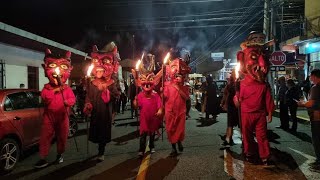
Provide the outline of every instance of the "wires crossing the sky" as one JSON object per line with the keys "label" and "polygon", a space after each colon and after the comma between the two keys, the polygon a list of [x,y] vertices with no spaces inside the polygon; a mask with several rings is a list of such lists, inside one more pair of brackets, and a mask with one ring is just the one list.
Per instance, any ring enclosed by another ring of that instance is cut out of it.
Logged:
{"label": "wires crossing the sky", "polygon": [[120,0],[113,2],[105,2],[104,5],[111,7],[124,6],[128,6],[126,7],[133,6],[141,6],[160,5],[164,5],[183,4],[188,4],[201,3],[218,2],[222,2],[225,0],[174,0],[158,0],[152,1],[144,0],[136,1],[138,0],[129,1],[131,0],[119,1]]}

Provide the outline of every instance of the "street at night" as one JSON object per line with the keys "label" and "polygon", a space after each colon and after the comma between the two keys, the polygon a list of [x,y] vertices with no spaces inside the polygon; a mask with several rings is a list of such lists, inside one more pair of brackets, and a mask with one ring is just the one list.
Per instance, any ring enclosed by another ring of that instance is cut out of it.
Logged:
{"label": "street at night", "polygon": [[62,179],[89,180],[237,180],[320,180],[320,0],[107,0],[86,1],[56,0],[6,0],[0,6],[0,180],[58,180]]}
{"label": "street at night", "polygon": [[[116,119],[116,123],[112,128],[112,142],[107,145],[104,162],[99,163],[92,158],[97,152],[97,148],[94,144],[90,143],[89,155],[87,155],[86,140],[86,131],[81,129],[76,137],[79,147],[79,152],[77,152],[73,139],[68,139],[68,148],[65,154],[65,162],[58,165],[53,164],[44,169],[37,170],[32,167],[39,157],[36,151],[32,152],[20,162],[15,170],[10,174],[0,179],[42,179],[46,180],[53,179],[110,179],[114,180],[121,179],[145,179],[149,180],[160,179],[206,179],[210,180],[217,179],[221,180],[228,179],[293,179],[297,180],[312,179],[320,179],[320,174],[308,170],[308,163],[312,162],[315,158],[311,142],[310,125],[306,124],[298,124],[298,132],[294,134],[275,128],[279,123],[279,118],[274,117],[272,123],[267,125],[269,128],[268,133],[272,154],[272,158],[276,162],[276,167],[265,167],[261,165],[256,165],[245,162],[241,152],[241,142],[238,128],[235,129],[234,141],[236,145],[232,146],[229,150],[223,150],[221,145],[222,141],[220,135],[225,134],[226,124],[226,113],[221,113],[216,121],[200,120],[197,111],[191,110],[191,119],[186,120],[186,138],[184,144],[184,152],[175,157],[169,157],[170,147],[165,134],[163,142],[161,138],[155,142],[156,153],[152,154],[147,153],[142,161],[138,157],[139,140],[137,137],[136,119],[130,119],[130,111],[125,111],[125,114],[120,114]],[[56,151],[55,147],[51,149],[49,160],[54,161]],[[81,128],[86,128],[86,123],[80,123]]]}

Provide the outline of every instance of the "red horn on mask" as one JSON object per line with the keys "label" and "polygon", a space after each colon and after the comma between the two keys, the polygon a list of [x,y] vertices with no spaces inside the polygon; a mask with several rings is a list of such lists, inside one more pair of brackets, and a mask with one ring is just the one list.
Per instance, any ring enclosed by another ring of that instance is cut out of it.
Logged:
{"label": "red horn on mask", "polygon": [[67,51],[65,55],[65,58],[69,60],[70,60],[71,56],[71,52],[69,51]]}
{"label": "red horn on mask", "polygon": [[50,49],[46,49],[45,54],[46,56],[50,54],[51,54],[51,53]]}
{"label": "red horn on mask", "polygon": [[93,52],[98,52],[98,49],[96,45],[94,45],[92,49]]}

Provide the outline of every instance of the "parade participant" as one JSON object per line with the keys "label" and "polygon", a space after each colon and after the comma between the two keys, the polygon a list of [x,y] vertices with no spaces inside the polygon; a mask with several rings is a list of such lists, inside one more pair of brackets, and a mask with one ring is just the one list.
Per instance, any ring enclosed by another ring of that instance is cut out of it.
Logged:
{"label": "parade participant", "polygon": [[186,109],[186,101],[189,97],[189,90],[188,86],[185,86],[184,83],[185,76],[190,72],[190,67],[180,58],[176,58],[167,66],[166,70],[169,76],[170,81],[165,83],[163,94],[164,98],[165,108],[165,122],[168,139],[172,146],[172,150],[170,154],[172,156],[176,156],[177,154],[176,144],[178,144],[178,148],[181,153],[183,150],[182,140],[183,142],[185,135]]}
{"label": "parade participant", "polygon": [[41,131],[39,147],[40,159],[35,165],[36,168],[42,168],[48,166],[48,163],[45,158],[46,158],[49,152],[52,140],[55,134],[57,140],[57,154],[56,163],[62,163],[63,159],[62,154],[65,152],[69,129],[69,116],[70,107],[75,104],[75,96],[71,88],[67,85],[65,83],[69,77],[72,69],[70,57],[71,57],[71,52],[66,52],[65,57],[54,56],[48,48],[45,53],[44,62],[43,67],[45,72],[45,76],[49,79],[49,83],[45,84],[43,90],[42,88],[41,97],[44,103],[44,109],[42,126]]}
{"label": "parade participant", "polygon": [[120,93],[117,88],[115,82],[117,81],[114,78],[113,74],[119,70],[117,68],[118,60],[115,55],[117,52],[116,47],[113,42],[105,46],[107,47],[113,44],[113,48],[105,48],[99,52],[96,46],[93,47],[93,52],[91,53],[92,61],[94,65],[93,71],[94,79],[90,82],[88,84],[86,99],[85,103],[84,113],[91,116],[90,126],[89,133],[89,140],[94,143],[98,143],[98,154],[97,161],[103,161],[104,159],[105,145],[111,141],[111,134],[112,112],[112,101],[117,97],[119,97]]}
{"label": "parade participant", "polygon": [[150,70],[144,68],[144,63],[140,64],[139,73],[140,71],[139,77],[136,77],[137,73],[133,68],[132,73],[136,82],[137,86],[141,87],[142,91],[136,96],[133,103],[135,108],[139,108],[140,112],[140,140],[139,157],[143,157],[145,151],[146,145],[146,139],[149,135],[149,148],[151,153],[155,153],[154,139],[155,141],[155,134],[160,127],[161,123],[161,118],[163,113],[162,106],[161,98],[156,91],[154,91],[155,86],[160,82],[162,75],[162,71],[159,71],[156,75]]}
{"label": "parade participant", "polygon": [[232,137],[233,135],[233,127],[237,126],[239,123],[238,110],[233,101],[233,97],[234,97],[236,93],[235,82],[235,71],[233,70],[226,86],[224,89],[223,98],[220,105],[224,111],[225,110],[227,113],[227,124],[226,135],[224,139],[223,138],[224,141],[222,145],[223,146],[227,148],[231,146],[233,143]]}
{"label": "parade participant", "polygon": [[[269,67],[267,52],[264,46],[254,42],[247,41],[243,49],[237,53],[237,58],[240,65],[240,72],[244,75],[244,79],[240,83],[240,92],[237,92],[234,98],[235,103],[237,106],[241,105],[241,128],[242,132],[244,153],[248,161],[252,162],[256,152],[258,152],[261,160],[264,165],[270,165],[270,151],[269,142],[267,138],[267,122],[272,122],[272,114],[275,105],[272,97],[270,87],[266,81],[266,77]],[[254,133],[255,131],[258,144],[258,146],[254,140]]]}

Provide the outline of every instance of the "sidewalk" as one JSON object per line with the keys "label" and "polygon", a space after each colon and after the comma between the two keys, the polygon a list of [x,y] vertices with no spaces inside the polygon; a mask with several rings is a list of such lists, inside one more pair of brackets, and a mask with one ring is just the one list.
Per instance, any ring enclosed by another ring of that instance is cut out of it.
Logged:
{"label": "sidewalk", "polygon": [[[297,111],[297,117],[299,122],[304,123],[309,123],[310,119],[309,118],[309,116],[306,108],[302,107],[299,107]],[[279,109],[276,109],[273,115],[277,117],[280,117]]]}

